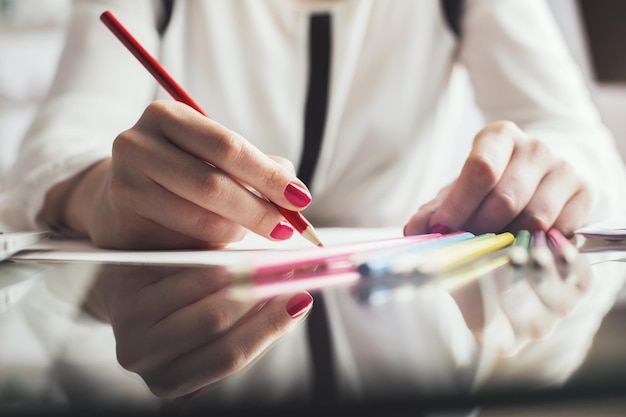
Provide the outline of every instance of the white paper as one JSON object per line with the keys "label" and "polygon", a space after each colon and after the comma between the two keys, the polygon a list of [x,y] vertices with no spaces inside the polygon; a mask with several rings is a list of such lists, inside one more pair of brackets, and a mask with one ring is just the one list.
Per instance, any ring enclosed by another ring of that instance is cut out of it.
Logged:
{"label": "white paper", "polygon": [[577,230],[574,232],[587,238],[591,238],[612,239],[617,240],[626,239],[626,217],[620,217],[618,218],[611,218],[595,223],[588,225]]}
{"label": "white paper", "polygon": [[[239,266],[267,258],[267,262],[272,262],[283,254],[304,250],[313,252],[325,250],[313,246],[310,242],[298,235],[286,241],[274,242],[250,232],[242,241],[231,244],[225,250],[185,250],[139,251],[114,250],[97,248],[87,240],[46,240],[37,243],[11,257],[12,260],[18,260],[60,262],[83,262],[176,265],[194,266],[199,265],[212,265]],[[326,248],[330,248],[345,244],[402,237],[402,230],[398,228],[321,228],[316,230]]]}

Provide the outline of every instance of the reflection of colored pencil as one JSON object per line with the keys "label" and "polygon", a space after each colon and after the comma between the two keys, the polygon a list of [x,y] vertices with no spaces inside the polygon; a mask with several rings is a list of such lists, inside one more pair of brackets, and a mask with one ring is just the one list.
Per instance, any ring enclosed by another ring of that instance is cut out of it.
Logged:
{"label": "reflection of colored pencil", "polygon": [[574,263],[578,255],[578,250],[557,228],[553,228],[548,231],[548,238],[553,247],[555,251],[558,255],[561,260],[568,264]]}
{"label": "reflection of colored pencil", "polygon": [[531,233],[527,230],[520,230],[516,236],[514,240],[509,254],[510,262],[515,266],[521,266],[526,265],[530,257]]}
{"label": "reflection of colored pencil", "polygon": [[534,232],[532,240],[531,250],[530,254],[534,265],[540,268],[545,268],[549,265],[552,260],[552,254],[547,244],[546,236],[544,231],[539,230]]}
{"label": "reflection of colored pencil", "polygon": [[352,284],[360,279],[360,274],[353,268],[343,268],[329,269],[324,271],[303,273],[297,274],[289,277],[277,276],[267,276],[262,279],[255,277],[246,277],[232,284],[227,290],[227,294],[232,298],[241,300],[256,299],[262,299],[300,291],[310,291],[332,286]]}
{"label": "reflection of colored pencil", "polygon": [[[171,76],[160,64],[134,37],[117,19],[110,11],[106,11],[101,14],[100,19],[122,43],[138,60],[164,89],[176,100],[186,104],[205,116],[209,117],[191,97]],[[322,247],[322,243],[314,228],[300,212],[292,211],[272,203],[291,225],[305,238],[317,246]]]}
{"label": "reflection of colored pencil", "polygon": [[421,265],[417,266],[416,270],[421,273],[428,274],[433,274],[445,272],[464,264],[509,245],[514,239],[514,235],[508,232],[504,232],[496,235],[485,237],[478,236],[474,238],[434,251]]}
{"label": "reflection of colored pencil", "polygon": [[505,254],[491,259],[487,259],[483,261],[472,263],[466,267],[462,267],[441,275],[435,277],[431,284],[441,289],[448,291],[453,291],[479,278],[508,263],[509,259]]}

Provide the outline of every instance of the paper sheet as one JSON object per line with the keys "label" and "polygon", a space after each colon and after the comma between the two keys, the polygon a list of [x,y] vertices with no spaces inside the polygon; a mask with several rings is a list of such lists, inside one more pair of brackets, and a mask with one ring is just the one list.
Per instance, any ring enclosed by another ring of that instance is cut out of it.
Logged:
{"label": "paper sheet", "polygon": [[[43,261],[52,262],[83,262],[176,265],[194,266],[215,265],[231,266],[252,265],[265,265],[285,261],[288,256],[299,256],[303,253],[307,256],[319,256],[342,245],[355,244],[371,241],[382,241],[403,236],[401,228],[322,228],[316,230],[326,248],[317,248],[299,235],[283,242],[273,242],[250,232],[242,241],[231,244],[225,250],[186,250],[164,251],[131,251],[100,249],[85,240],[45,240],[33,245],[10,258],[14,260]],[[383,242],[380,247],[386,247]]]}
{"label": "paper sheet", "polygon": [[626,239],[626,217],[621,217],[617,218],[612,218],[599,222],[591,224],[576,230],[576,233],[587,238],[596,238],[612,240],[622,240]]}

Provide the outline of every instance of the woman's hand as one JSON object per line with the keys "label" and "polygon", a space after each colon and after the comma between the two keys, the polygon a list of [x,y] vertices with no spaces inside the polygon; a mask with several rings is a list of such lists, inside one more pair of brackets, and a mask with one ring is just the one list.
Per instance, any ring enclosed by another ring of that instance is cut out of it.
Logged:
{"label": "woman's hand", "polygon": [[476,137],[471,151],[458,178],[443,190],[431,201],[420,207],[405,226],[405,234],[410,235],[431,232],[470,231],[477,234],[489,232],[528,230],[547,230],[554,226],[568,236],[584,224],[589,213],[591,204],[591,191],[569,164],[559,158],[543,142],[529,137],[511,122],[495,122],[483,129]]}
{"label": "woman's hand", "polygon": [[[294,174],[293,166],[284,159],[278,161],[264,154],[239,135],[183,104],[173,101],[158,101],[149,106],[135,126],[119,135],[113,145],[112,158],[100,162],[75,181],[63,184],[48,196],[47,209],[61,206],[60,213],[44,213],[43,219],[61,215],[61,223],[81,234],[87,235],[99,246],[131,249],[219,247],[242,238],[247,229],[274,240],[283,240],[292,236],[293,230],[273,204],[257,195],[263,195],[276,204],[291,210],[300,210],[310,204],[311,196],[305,186]],[[52,202],[55,197],[68,203]]]}
{"label": "woman's hand", "polygon": [[104,266],[89,295],[84,308],[96,317],[111,323],[115,337],[118,362],[126,369],[140,375],[154,394],[163,398],[178,398],[194,393],[247,366],[273,343],[300,323],[311,309],[313,300],[310,294],[303,292],[280,296],[263,301],[237,300],[229,295],[229,287],[236,278],[217,267],[173,268],[120,265]]}

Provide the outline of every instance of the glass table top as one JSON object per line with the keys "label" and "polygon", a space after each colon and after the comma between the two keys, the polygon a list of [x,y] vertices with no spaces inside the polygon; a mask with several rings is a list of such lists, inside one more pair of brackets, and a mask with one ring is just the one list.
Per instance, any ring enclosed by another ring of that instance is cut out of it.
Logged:
{"label": "glass table top", "polygon": [[[445,276],[409,274],[369,278],[320,270],[286,271],[256,278],[215,267],[189,267],[80,262],[4,261],[0,269],[0,415],[46,412],[100,411],[217,413],[256,412],[287,413],[344,411],[365,414],[442,413],[467,415],[478,408],[550,401],[613,400],[626,401],[626,252],[583,253],[574,267],[551,266],[545,269],[515,268],[496,254]],[[272,322],[279,308],[276,301],[307,288],[314,299],[310,314],[286,326]]]}

